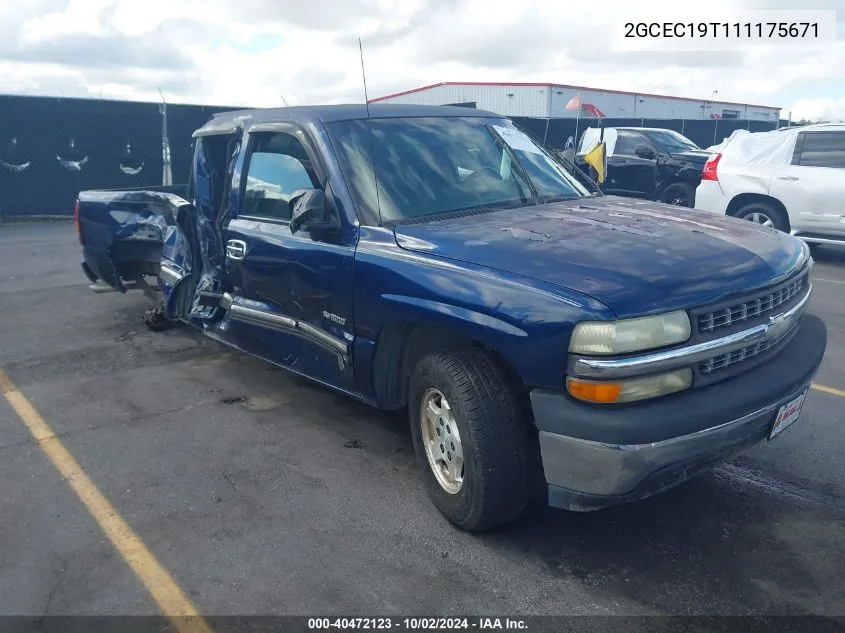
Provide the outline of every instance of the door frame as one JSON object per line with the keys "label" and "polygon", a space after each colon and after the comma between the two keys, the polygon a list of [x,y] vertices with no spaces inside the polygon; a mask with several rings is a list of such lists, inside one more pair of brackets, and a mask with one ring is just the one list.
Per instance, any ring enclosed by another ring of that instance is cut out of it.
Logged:
{"label": "door frame", "polygon": [[285,133],[295,137],[302,145],[312,165],[320,187],[325,192],[328,181],[328,171],[321,155],[316,149],[308,132],[299,123],[287,122],[256,123],[250,126],[245,130],[242,139],[244,146],[244,158],[238,185],[237,200],[237,207],[230,212],[226,225],[221,228],[226,229],[228,225],[233,219],[242,219],[254,221],[288,225],[290,221],[241,214],[249,167],[255,144],[257,135],[271,133]]}
{"label": "door frame", "polygon": [[[328,193],[334,191],[330,184],[330,173],[322,156],[308,131],[302,126],[293,122],[255,123],[245,129],[241,140],[243,156],[237,173],[238,181],[232,183],[229,209],[226,217],[220,228],[225,253],[225,273],[230,291],[225,293],[221,305],[227,312],[225,321],[233,320],[243,325],[250,325],[289,335],[334,354],[343,365],[351,367],[353,341],[332,334],[304,320],[299,315],[284,313],[282,305],[260,301],[255,297],[242,296],[235,293],[231,275],[231,265],[239,262],[229,257],[228,251],[230,231],[241,232],[240,228],[230,229],[231,223],[251,225],[259,230],[262,225],[272,227],[277,230],[289,231],[290,219],[284,219],[242,214],[247,178],[258,135],[278,133],[289,134],[300,142],[310,161],[317,187]],[[338,246],[349,250],[349,256],[354,258],[355,244],[344,239]],[[343,213],[338,209],[341,220],[341,231],[345,233],[356,226],[344,222]],[[279,363],[259,350],[244,349],[279,365]],[[342,386],[323,383],[346,391]],[[354,306],[348,318],[354,319]],[[319,376],[307,376],[322,381]],[[229,330],[226,324],[221,331]]]}

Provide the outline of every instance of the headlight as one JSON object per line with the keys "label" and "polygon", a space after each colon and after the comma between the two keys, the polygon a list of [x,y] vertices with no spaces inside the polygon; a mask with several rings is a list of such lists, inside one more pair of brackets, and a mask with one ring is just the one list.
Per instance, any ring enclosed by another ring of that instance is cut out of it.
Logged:
{"label": "headlight", "polygon": [[692,372],[689,368],[661,374],[612,382],[587,380],[571,377],[567,378],[567,390],[573,397],[587,402],[602,403],[608,404],[629,402],[671,394],[689,388],[692,383]]}
{"label": "headlight", "polygon": [[691,332],[690,322],[685,310],[660,315],[615,321],[585,322],[577,324],[571,337],[569,351],[582,354],[622,354],[642,350],[658,348],[688,340]]}

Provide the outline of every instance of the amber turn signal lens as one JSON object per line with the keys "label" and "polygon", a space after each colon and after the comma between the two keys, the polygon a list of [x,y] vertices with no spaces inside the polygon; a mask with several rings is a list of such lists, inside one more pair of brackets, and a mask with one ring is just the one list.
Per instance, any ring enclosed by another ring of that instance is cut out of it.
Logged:
{"label": "amber turn signal lens", "polygon": [[690,387],[692,383],[692,371],[688,368],[662,374],[626,379],[619,382],[611,382],[587,380],[567,377],[567,389],[571,396],[584,401],[596,403],[623,403],[657,397],[681,391]]}
{"label": "amber turn signal lens", "polygon": [[584,401],[600,403],[615,403],[618,399],[623,387],[622,383],[615,383],[584,381],[572,378],[567,378],[567,388],[570,394],[574,397]]}

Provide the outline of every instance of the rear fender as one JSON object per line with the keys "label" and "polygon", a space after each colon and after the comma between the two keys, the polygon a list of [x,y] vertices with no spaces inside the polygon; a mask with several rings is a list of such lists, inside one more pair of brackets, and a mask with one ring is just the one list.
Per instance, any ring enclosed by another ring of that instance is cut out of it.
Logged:
{"label": "rear fender", "polygon": [[126,290],[123,282],[130,279],[137,280],[144,276],[157,276],[162,293],[165,316],[169,319],[185,318],[191,310],[196,278],[201,271],[201,263],[196,261],[196,249],[192,247],[195,237],[195,208],[187,201],[173,193],[150,191],[134,191],[117,194],[105,192],[84,192],[80,197],[83,208],[105,207],[112,228],[112,238],[102,257],[98,258],[95,266],[97,275],[107,284],[122,292]]}

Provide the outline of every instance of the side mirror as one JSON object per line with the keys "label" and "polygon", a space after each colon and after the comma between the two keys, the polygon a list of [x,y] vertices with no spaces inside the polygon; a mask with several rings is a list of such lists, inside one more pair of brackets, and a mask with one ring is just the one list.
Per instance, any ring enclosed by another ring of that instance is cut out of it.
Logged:
{"label": "side mirror", "polygon": [[635,155],[641,158],[648,159],[653,159],[656,157],[653,150],[646,146],[638,146],[635,150]]}
{"label": "side mirror", "polygon": [[292,210],[290,224],[291,233],[295,233],[302,229],[326,231],[336,230],[340,228],[339,216],[327,207],[325,192],[320,189],[306,189],[295,191],[289,202]]}

